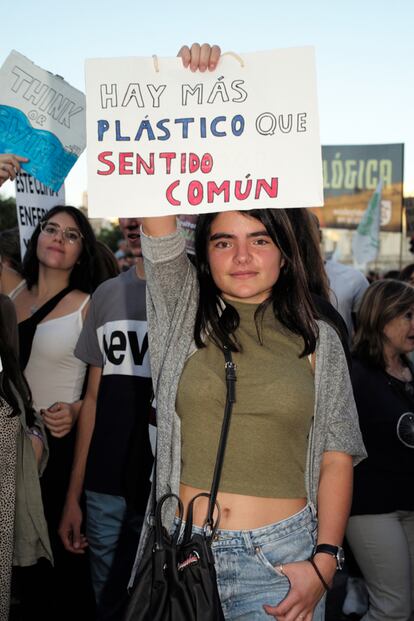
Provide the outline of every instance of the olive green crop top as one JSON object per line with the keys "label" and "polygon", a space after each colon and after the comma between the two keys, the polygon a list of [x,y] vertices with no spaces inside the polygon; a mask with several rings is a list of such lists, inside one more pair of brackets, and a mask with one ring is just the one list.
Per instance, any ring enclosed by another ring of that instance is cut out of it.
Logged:
{"label": "olive green crop top", "polygon": [[[243,352],[232,354],[237,367],[236,400],[233,410],[220,487],[220,491],[252,496],[275,498],[306,498],[304,474],[309,430],[314,408],[314,379],[311,365],[307,357],[299,358],[304,340],[285,329],[275,318],[271,306],[265,312],[262,327],[262,346],[259,341],[254,315],[258,305],[232,302],[240,317],[240,325],[237,331],[237,337],[243,348]],[[223,417],[226,393],[223,353],[209,340],[206,347],[198,350],[187,360],[179,385],[176,404],[181,423],[182,449],[182,463],[181,482],[202,489],[210,489]]]}

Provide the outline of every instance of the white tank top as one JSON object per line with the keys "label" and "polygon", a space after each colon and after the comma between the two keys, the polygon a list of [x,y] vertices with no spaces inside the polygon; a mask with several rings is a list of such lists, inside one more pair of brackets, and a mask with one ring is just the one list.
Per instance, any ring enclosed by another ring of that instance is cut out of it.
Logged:
{"label": "white tank top", "polygon": [[89,300],[89,295],[77,310],[67,315],[38,323],[34,337],[30,357],[25,370],[25,375],[32,392],[33,404],[36,410],[46,409],[58,401],[72,403],[78,400],[81,394],[87,365],[74,356],[75,347],[83,325],[82,311]]}

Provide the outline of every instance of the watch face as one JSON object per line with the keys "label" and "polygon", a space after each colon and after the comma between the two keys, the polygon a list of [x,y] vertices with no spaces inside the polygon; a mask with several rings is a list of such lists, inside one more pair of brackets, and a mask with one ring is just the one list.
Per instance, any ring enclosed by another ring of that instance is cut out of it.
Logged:
{"label": "watch face", "polygon": [[338,569],[342,570],[345,562],[345,556],[344,551],[342,547],[338,547],[337,556],[337,561]]}

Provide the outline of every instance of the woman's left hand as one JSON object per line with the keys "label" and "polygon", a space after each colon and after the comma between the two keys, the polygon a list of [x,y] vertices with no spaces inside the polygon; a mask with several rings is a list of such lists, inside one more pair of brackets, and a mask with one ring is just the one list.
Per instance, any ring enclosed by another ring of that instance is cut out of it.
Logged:
{"label": "woman's left hand", "polygon": [[214,45],[204,44],[200,46],[198,43],[193,43],[190,47],[186,46],[182,46],[177,55],[177,56],[181,57],[184,67],[187,68],[194,72],[198,70],[202,72],[207,70],[212,71],[216,68],[221,54],[220,46]]}
{"label": "woman's left hand", "polygon": [[[286,597],[276,607],[266,603],[263,607],[266,613],[279,621],[312,621],[313,611],[315,607],[325,592],[324,588],[314,569],[308,561],[302,561],[283,565],[283,573],[288,579],[290,583],[290,589]],[[332,580],[333,574],[328,575],[324,572],[324,576],[328,583]]]}
{"label": "woman's left hand", "polygon": [[56,402],[46,410],[44,409],[40,411],[45,425],[50,432],[52,436],[59,438],[63,437],[70,432],[77,418],[75,410],[72,404],[61,402]]}

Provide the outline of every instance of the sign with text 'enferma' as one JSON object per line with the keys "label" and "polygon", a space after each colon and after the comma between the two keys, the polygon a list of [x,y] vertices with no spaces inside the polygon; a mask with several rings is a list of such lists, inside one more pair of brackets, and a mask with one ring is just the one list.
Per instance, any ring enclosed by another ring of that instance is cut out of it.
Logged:
{"label": "sign with text 'enferma'", "polygon": [[16,207],[19,230],[21,257],[24,257],[30,239],[37,225],[43,217],[52,207],[65,204],[65,189],[63,185],[58,192],[56,192],[27,173],[22,171],[16,175],[15,188],[16,186]]}
{"label": "sign with text 'enferma'", "polygon": [[69,172],[86,146],[85,95],[67,83],[64,79],[41,68],[20,53],[12,51],[0,69],[0,153],[12,153],[29,158],[22,166],[24,170],[57,193]]}
{"label": "sign with text 'enferma'", "polygon": [[246,54],[241,57],[225,54],[214,72],[193,72],[184,68],[180,58],[140,58],[94,59],[86,61],[88,187],[89,214],[93,217],[181,214],[197,214],[224,210],[275,207],[303,207],[323,204],[322,168],[313,48],[293,48]]}

